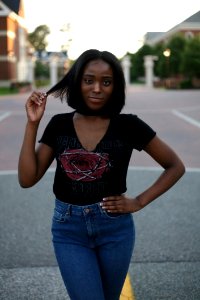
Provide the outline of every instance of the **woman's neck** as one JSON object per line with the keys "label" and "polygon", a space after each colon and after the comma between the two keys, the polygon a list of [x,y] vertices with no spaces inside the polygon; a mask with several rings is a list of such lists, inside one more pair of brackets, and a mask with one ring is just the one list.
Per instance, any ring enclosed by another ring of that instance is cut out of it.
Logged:
{"label": "woman's neck", "polygon": [[89,122],[95,122],[101,120],[106,120],[110,119],[109,117],[101,115],[85,115],[78,112],[75,112],[74,117],[74,119],[78,119],[76,120],[80,119],[85,120]]}

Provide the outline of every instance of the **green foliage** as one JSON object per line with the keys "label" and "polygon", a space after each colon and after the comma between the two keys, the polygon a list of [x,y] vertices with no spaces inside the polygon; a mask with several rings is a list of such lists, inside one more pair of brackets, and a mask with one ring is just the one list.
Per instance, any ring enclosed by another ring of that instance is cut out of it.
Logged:
{"label": "green foliage", "polygon": [[11,82],[9,87],[5,86],[7,87],[0,87],[0,95],[4,95],[15,94],[21,92],[27,92],[25,91],[29,92],[30,91],[32,87],[31,83],[27,81],[23,81],[19,82],[15,81],[17,82]]}
{"label": "green foliage", "polygon": [[10,87],[0,87],[0,96],[12,94],[18,93],[18,89],[16,88],[11,89]]}
{"label": "green foliage", "polygon": [[[183,57],[183,53],[186,43],[186,41],[182,36],[178,35],[173,37],[172,38],[168,43],[164,44],[160,44],[156,45],[153,49],[154,53],[158,56],[158,60],[155,64],[155,75],[159,76],[161,78],[175,77],[180,75],[181,67]],[[164,52],[168,48],[170,52],[170,56],[168,57],[164,56]]]}
{"label": "green foliage", "polygon": [[51,32],[50,31],[47,25],[39,25],[34,31],[28,35],[28,39],[31,44],[36,51],[40,52],[45,50],[48,44],[46,40],[47,35]]}
{"label": "green foliage", "polygon": [[187,41],[184,53],[183,54],[182,71],[187,77],[191,78],[193,77],[200,78],[200,39],[199,37],[195,37]]}
{"label": "green foliage", "polygon": [[30,86],[32,84],[28,81],[23,81],[19,82],[12,82],[10,86],[10,89],[13,90],[18,89],[24,87]]}
{"label": "green foliage", "polygon": [[159,76],[161,78],[166,78],[168,75],[169,71],[168,62],[163,54],[164,50],[165,50],[165,46],[161,44],[159,44],[154,47],[153,48],[153,54],[157,56],[158,58],[157,62],[156,60],[155,63],[154,72],[156,76]]}
{"label": "green foliage", "polygon": [[[170,39],[167,43],[163,44],[160,43],[153,47],[146,45],[140,48],[137,52],[133,54],[129,54],[132,66],[131,67],[131,82],[135,81],[144,75],[144,59],[143,59],[145,55],[154,55],[158,57],[158,61],[155,61],[154,70],[154,74],[161,79],[173,78],[177,78],[182,79],[183,82],[180,85],[181,88],[187,88],[192,87],[192,78],[200,78],[200,38],[198,37],[191,38],[188,40],[180,35],[176,35]],[[166,49],[170,49],[170,54],[168,57],[164,56],[164,52]]]}
{"label": "green foliage", "polygon": [[189,89],[193,88],[192,80],[190,79],[185,79],[187,80],[183,80],[180,84],[180,88],[183,89]]}
{"label": "green foliage", "polygon": [[38,88],[48,86],[50,85],[50,80],[48,79],[36,79],[35,82],[35,86]]}
{"label": "green foliage", "polygon": [[37,62],[36,60],[35,67],[35,78],[38,79],[45,78],[49,78],[50,74],[49,67],[47,64],[43,63],[39,60]]}
{"label": "green foliage", "polygon": [[143,77],[144,75],[144,56],[152,54],[152,48],[148,45],[144,45],[144,46],[140,48],[136,54],[130,55],[131,65],[131,72],[130,70],[131,77],[131,81],[133,81],[137,79],[139,77]]}
{"label": "green foliage", "polygon": [[168,41],[167,48],[169,48],[171,52],[169,59],[169,75],[172,76],[176,76],[180,74],[181,66],[183,57],[183,53],[186,45],[186,39],[182,36],[178,35],[173,37],[172,38],[169,42]]}

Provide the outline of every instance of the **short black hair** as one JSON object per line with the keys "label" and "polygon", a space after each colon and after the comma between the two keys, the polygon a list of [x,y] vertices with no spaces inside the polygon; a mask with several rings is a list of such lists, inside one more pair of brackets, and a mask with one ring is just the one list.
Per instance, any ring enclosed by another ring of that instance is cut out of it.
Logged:
{"label": "short black hair", "polygon": [[103,60],[111,66],[113,73],[113,83],[114,81],[113,91],[110,100],[103,109],[103,113],[109,116],[119,114],[125,104],[125,82],[124,73],[119,60],[111,52],[105,51],[100,51],[95,49],[87,50],[80,55],[74,63],[66,75],[54,86],[46,94],[52,94],[56,97],[59,97],[63,101],[65,99],[68,105],[78,111],[83,112],[88,110],[82,96],[81,91],[81,81],[84,69],[86,65],[91,61],[99,59]]}

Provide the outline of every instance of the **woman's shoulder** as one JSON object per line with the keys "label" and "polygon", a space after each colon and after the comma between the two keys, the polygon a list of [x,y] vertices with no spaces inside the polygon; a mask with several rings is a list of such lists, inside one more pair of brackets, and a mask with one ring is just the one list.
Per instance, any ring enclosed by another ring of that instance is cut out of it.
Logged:
{"label": "woman's shoulder", "polygon": [[124,128],[128,127],[129,129],[133,128],[136,129],[136,128],[140,130],[152,129],[149,124],[148,124],[142,119],[135,114],[133,114],[121,113],[123,114],[119,114],[117,118],[117,123],[123,128]]}
{"label": "woman's shoulder", "polygon": [[122,113],[120,114],[116,117],[117,121],[121,121],[122,123],[125,122],[137,122],[139,119],[137,115],[135,114]]}
{"label": "woman's shoulder", "polygon": [[62,113],[54,115],[51,119],[51,121],[56,122],[60,122],[70,120],[74,117],[73,116],[74,112],[70,112],[68,113]]}

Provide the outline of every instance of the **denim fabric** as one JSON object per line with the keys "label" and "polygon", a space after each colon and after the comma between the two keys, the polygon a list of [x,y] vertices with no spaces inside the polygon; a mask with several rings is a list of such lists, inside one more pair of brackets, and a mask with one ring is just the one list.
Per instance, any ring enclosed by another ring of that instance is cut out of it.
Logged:
{"label": "denim fabric", "polygon": [[134,246],[135,234],[133,219],[131,214],[116,214],[106,213],[101,207],[99,203],[90,205],[82,206],[73,205],[62,202],[56,199],[52,225],[52,231],[54,248],[61,274],[71,300],[119,300],[120,295],[127,273]]}

